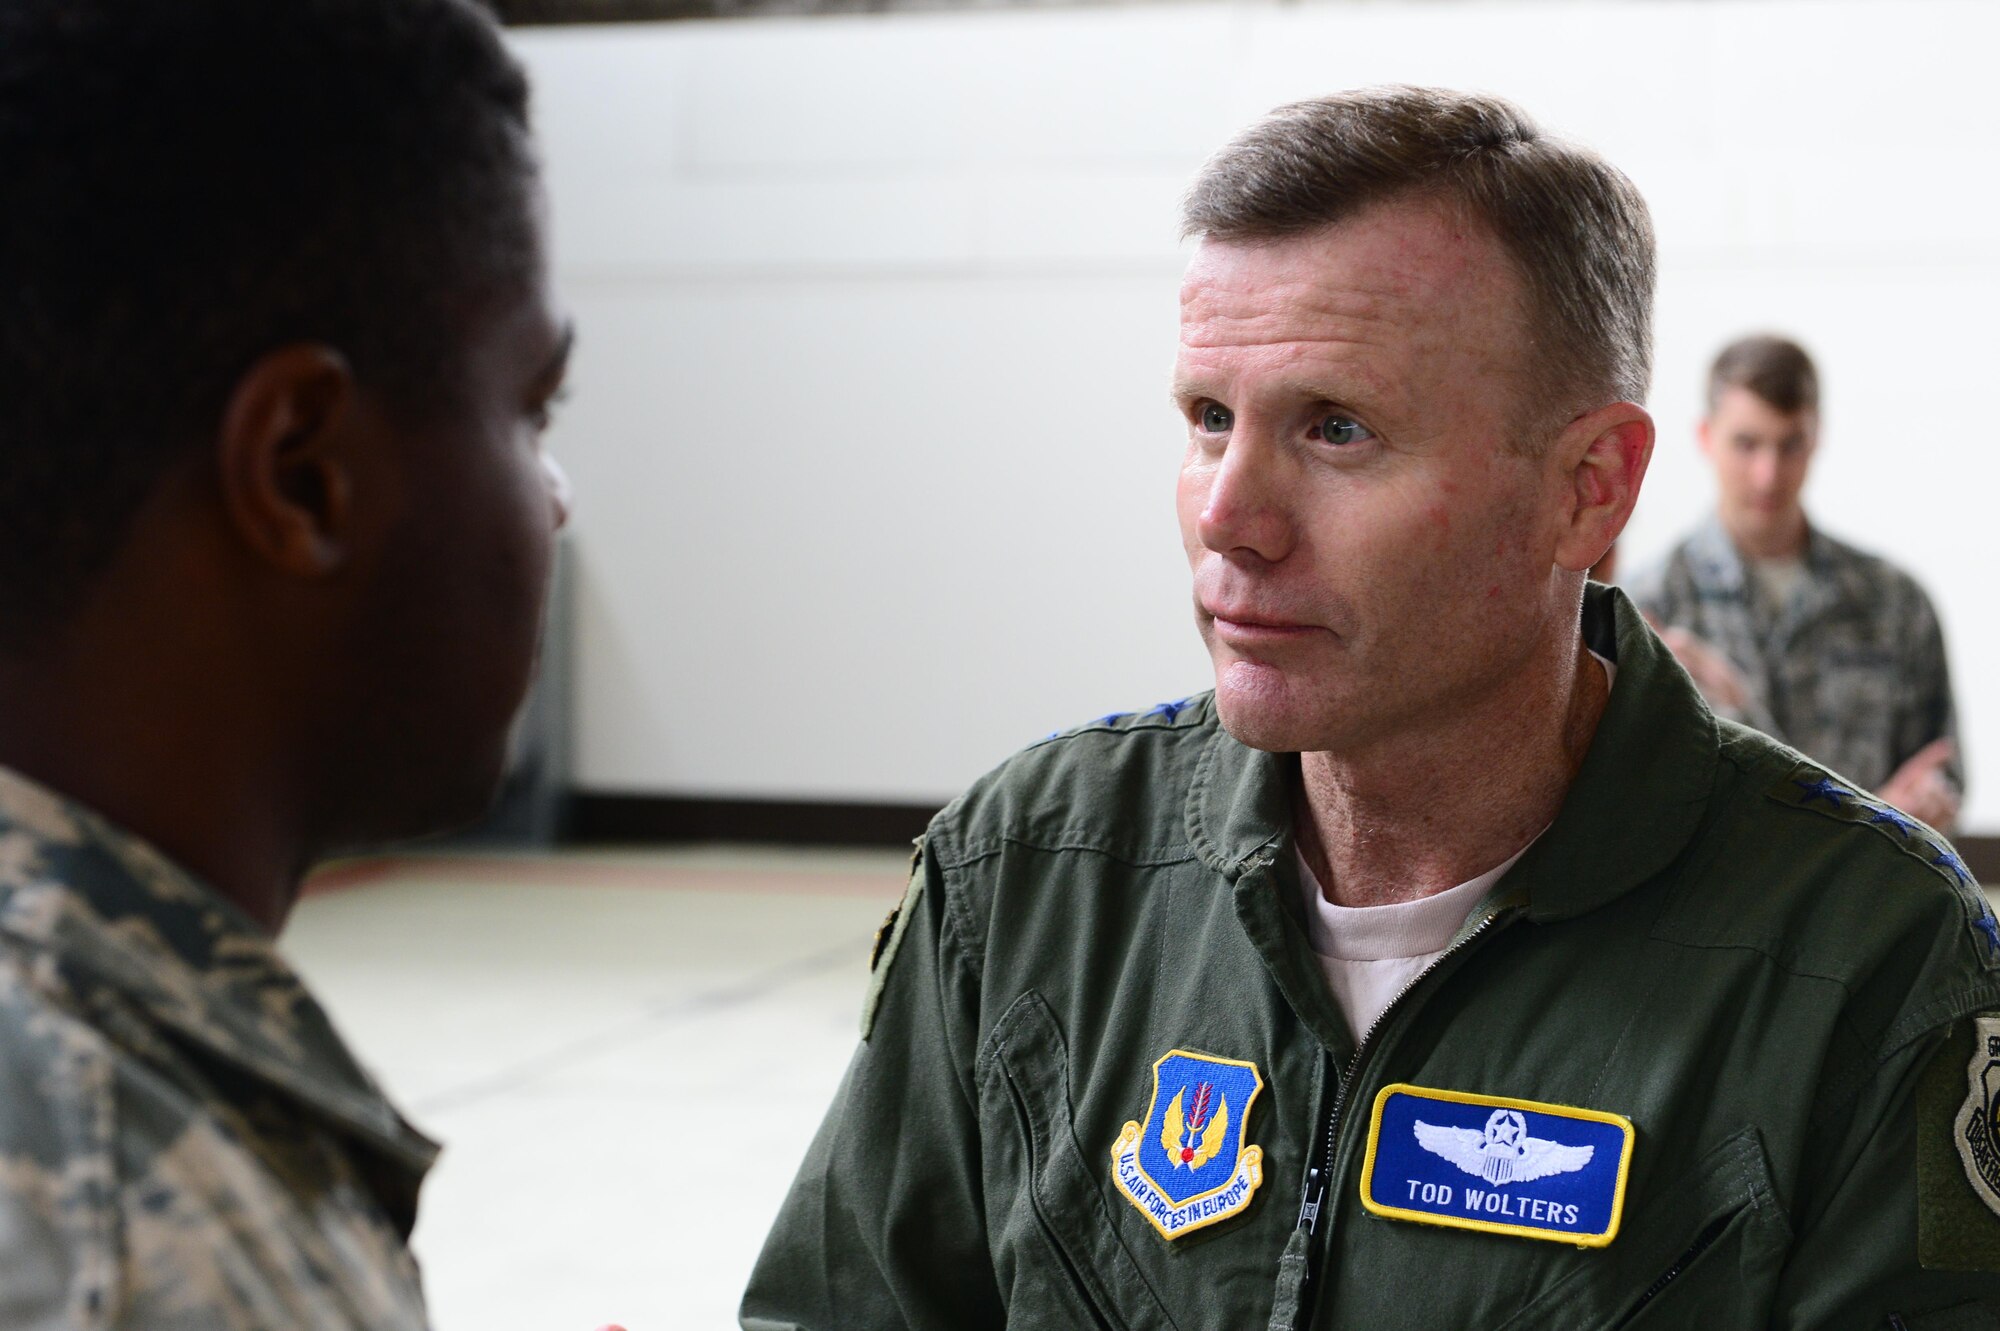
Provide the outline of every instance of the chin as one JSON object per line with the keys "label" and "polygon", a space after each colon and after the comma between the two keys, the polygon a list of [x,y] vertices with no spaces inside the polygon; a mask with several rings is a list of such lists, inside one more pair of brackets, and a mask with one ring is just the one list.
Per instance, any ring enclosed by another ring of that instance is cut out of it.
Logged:
{"label": "chin", "polygon": [[1224,730],[1240,743],[1249,748],[1275,753],[1303,752],[1308,747],[1297,742],[1295,729],[1282,723],[1273,724],[1270,719],[1261,715],[1243,715],[1232,709],[1218,706],[1218,715]]}
{"label": "chin", "polygon": [[405,763],[395,779],[382,779],[374,786],[372,802],[340,849],[347,852],[373,849],[450,834],[478,823],[493,807],[501,791],[505,773],[505,748],[497,748],[448,767],[441,763]]}
{"label": "chin", "polygon": [[1281,672],[1247,662],[1231,662],[1217,672],[1215,703],[1219,720],[1227,733],[1248,747],[1271,752],[1297,752],[1324,746],[1324,719],[1317,714],[1325,707],[1325,698],[1301,696],[1307,691]]}

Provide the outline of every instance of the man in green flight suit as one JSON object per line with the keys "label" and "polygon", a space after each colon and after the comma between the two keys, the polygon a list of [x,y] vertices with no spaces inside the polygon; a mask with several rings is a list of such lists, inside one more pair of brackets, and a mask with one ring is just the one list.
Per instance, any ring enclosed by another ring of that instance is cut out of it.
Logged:
{"label": "man in green flight suit", "polygon": [[1403,87],[1285,106],[1223,149],[1192,187],[1183,223],[1200,242],[1185,279],[1175,392],[1189,437],[1178,497],[1197,620],[1215,662],[1214,693],[1083,726],[1016,755],[937,817],[876,961],[859,1050],[777,1220],[742,1305],[745,1328],[971,1328],[1963,1327],[2000,1325],[1999,927],[1948,844],[1771,740],[1716,717],[1625,598],[1584,578],[1627,521],[1654,444],[1646,411],[1655,248],[1645,206],[1625,176],[1493,98]]}
{"label": "man in green flight suit", "polygon": [[413,1331],[428,1324],[409,1239],[420,1185],[438,1150],[399,1116],[273,943],[309,866],[332,851],[433,830],[477,817],[498,786],[512,716],[530,680],[564,486],[539,444],[569,342],[549,294],[525,79],[486,12],[457,0],[12,0],[0,8],[0,438],[0,1324],[9,1331]]}

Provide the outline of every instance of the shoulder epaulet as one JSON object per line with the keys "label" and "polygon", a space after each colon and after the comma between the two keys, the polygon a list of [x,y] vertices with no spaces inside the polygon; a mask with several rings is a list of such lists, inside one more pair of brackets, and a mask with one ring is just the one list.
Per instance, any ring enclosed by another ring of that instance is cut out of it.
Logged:
{"label": "shoulder epaulet", "polygon": [[1096,731],[1169,728],[1178,723],[1184,714],[1194,709],[1202,695],[1194,695],[1172,701],[1160,703],[1142,711],[1110,713],[1077,726],[1052,732],[1040,742]]}
{"label": "shoulder epaulet", "polygon": [[1981,886],[1949,842],[1934,830],[1878,799],[1842,781],[1810,762],[1800,762],[1781,775],[1766,793],[1779,802],[1817,813],[1834,820],[1870,828],[1908,857],[1924,865],[1948,883],[1959,896],[1982,961],[1988,970],[2000,970],[2000,926]]}

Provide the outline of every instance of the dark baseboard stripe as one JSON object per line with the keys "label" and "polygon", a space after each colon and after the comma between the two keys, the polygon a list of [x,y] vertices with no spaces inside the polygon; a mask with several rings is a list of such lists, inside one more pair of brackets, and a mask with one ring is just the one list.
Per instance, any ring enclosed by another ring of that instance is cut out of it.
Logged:
{"label": "dark baseboard stripe", "polygon": [[907,847],[926,827],[939,806],[919,804],[835,803],[580,793],[570,798],[565,839],[572,843],[669,843],[707,841],[856,846]]}
{"label": "dark baseboard stripe", "polygon": [[1967,835],[1954,838],[1953,843],[1974,878],[1982,884],[2000,886],[2000,836],[1982,835]]}

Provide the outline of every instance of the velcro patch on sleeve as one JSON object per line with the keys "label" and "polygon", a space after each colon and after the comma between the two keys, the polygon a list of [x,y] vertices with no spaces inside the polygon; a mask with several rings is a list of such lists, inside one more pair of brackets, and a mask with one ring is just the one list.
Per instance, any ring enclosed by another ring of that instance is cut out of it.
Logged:
{"label": "velcro patch on sleeve", "polygon": [[922,894],[926,877],[920,851],[912,870],[912,876],[901,901],[889,914],[875,935],[870,957],[871,975],[861,1011],[860,1034],[864,1042],[870,1036],[886,981],[901,946],[914,910]]}
{"label": "velcro patch on sleeve", "polygon": [[1956,1023],[1921,1076],[1916,1096],[1917,1132],[1918,1247],[1920,1264],[1929,1269],[2000,1273],[2000,1014],[1987,1012]]}

